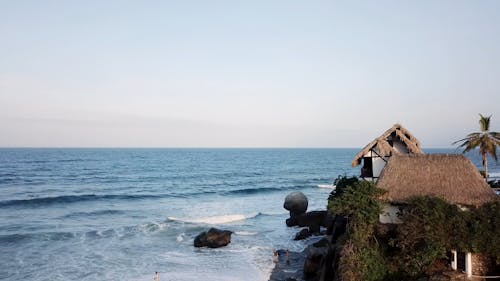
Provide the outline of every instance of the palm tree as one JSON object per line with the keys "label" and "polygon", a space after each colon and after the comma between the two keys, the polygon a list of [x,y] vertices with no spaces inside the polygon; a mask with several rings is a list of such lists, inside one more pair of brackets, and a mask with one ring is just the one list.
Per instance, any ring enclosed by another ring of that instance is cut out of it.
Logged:
{"label": "palm tree", "polygon": [[496,146],[500,145],[500,133],[496,132],[489,132],[491,114],[488,118],[480,114],[480,120],[479,120],[481,132],[475,132],[467,135],[467,137],[458,141],[457,141],[452,144],[460,143],[459,148],[461,147],[464,148],[463,153],[465,153],[478,147],[480,152],[482,156],[482,163],[484,167],[485,177],[488,178],[488,163],[487,154],[490,154],[497,161]]}

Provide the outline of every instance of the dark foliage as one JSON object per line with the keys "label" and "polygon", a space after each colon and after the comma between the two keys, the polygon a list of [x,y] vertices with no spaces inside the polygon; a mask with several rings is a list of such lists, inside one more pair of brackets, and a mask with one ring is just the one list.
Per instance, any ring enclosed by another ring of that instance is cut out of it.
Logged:
{"label": "dark foliage", "polygon": [[414,198],[401,208],[400,218],[403,223],[395,225],[382,225],[378,223],[378,217],[382,210],[382,206],[378,198],[384,192],[369,181],[361,181],[354,177],[339,176],[336,180],[337,191],[330,195],[328,206],[330,212],[348,218],[347,231],[345,235],[337,240],[342,249],[338,263],[338,272],[343,280],[415,280],[421,277],[435,274],[437,265],[441,264],[446,268],[446,252],[453,249],[462,252],[472,252],[485,254],[495,258],[500,265],[500,200],[488,203],[478,208],[472,207],[462,207],[449,203],[442,199],[428,196]]}
{"label": "dark foliage", "polygon": [[384,260],[384,254],[376,240],[374,233],[375,227],[382,209],[377,197],[382,194],[382,190],[376,188],[373,183],[365,181],[358,181],[357,178],[348,178],[344,177],[339,179],[341,186],[341,192],[335,194],[329,202],[329,210],[336,214],[348,217],[348,229],[343,246],[341,257],[339,263],[339,270],[343,280],[368,280],[372,281],[383,280],[389,270]]}
{"label": "dark foliage", "polygon": [[344,176],[339,175],[334,181],[335,188],[330,194],[328,200],[329,201],[333,200],[336,197],[341,197],[343,193],[347,187],[352,186],[360,180],[358,178],[354,176],[350,177]]}

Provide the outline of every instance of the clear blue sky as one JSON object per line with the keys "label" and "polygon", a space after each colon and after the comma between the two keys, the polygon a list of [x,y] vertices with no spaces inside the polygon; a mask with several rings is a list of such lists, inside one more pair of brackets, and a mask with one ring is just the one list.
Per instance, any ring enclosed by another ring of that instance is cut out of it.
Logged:
{"label": "clear blue sky", "polygon": [[427,147],[446,147],[469,132],[478,130],[478,113],[493,114],[492,129],[500,132],[500,1],[305,1],[301,0],[203,1],[0,1],[0,146],[262,147],[361,147],[398,121],[402,123]]}

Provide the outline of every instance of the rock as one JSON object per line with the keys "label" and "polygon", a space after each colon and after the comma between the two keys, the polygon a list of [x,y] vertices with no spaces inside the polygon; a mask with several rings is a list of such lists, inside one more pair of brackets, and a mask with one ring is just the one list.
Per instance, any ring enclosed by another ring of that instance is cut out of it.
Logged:
{"label": "rock", "polygon": [[207,232],[203,232],[196,236],[194,240],[194,247],[204,247],[215,248],[222,247],[228,245],[231,241],[231,236],[232,232],[227,230],[222,230],[214,228],[210,228]]}
{"label": "rock", "polygon": [[288,227],[295,226],[305,227],[309,227],[310,232],[313,234],[320,234],[320,226],[326,227],[330,227],[333,222],[333,217],[326,211],[313,211],[305,213],[299,215],[295,215],[291,214],[291,217],[286,220],[286,224]]}
{"label": "rock", "polygon": [[276,263],[274,268],[268,281],[300,281],[304,280],[302,270],[304,262],[306,255],[306,251],[298,252],[289,251],[285,250],[278,250],[279,255],[279,259],[278,263]]}
{"label": "rock", "polygon": [[325,247],[329,247],[330,244],[327,238],[324,238],[312,244],[314,248],[315,247],[318,248]]}
{"label": "rock", "polygon": [[290,227],[298,225],[298,221],[297,217],[293,216],[295,217],[291,217],[287,219],[286,220],[286,224],[289,228]]}
{"label": "rock", "polygon": [[312,211],[301,215],[297,217],[297,225],[304,227],[304,226],[308,226],[311,233],[314,234],[318,234],[320,231],[320,226],[322,226],[327,227],[329,223],[327,220],[327,211]]}
{"label": "rock", "polygon": [[325,260],[329,252],[329,244],[327,240],[316,243],[311,247],[308,248],[307,256],[304,263],[303,272],[305,279],[318,279],[322,275],[322,271]]}
{"label": "rock", "polygon": [[309,228],[303,228],[302,230],[297,233],[294,239],[295,240],[302,240],[307,238],[311,236],[311,234]]}
{"label": "rock", "polygon": [[293,217],[298,215],[303,214],[307,211],[308,204],[308,200],[306,196],[301,192],[292,192],[286,196],[284,204],[284,208],[289,211],[290,211],[290,216]]}
{"label": "rock", "polygon": [[336,216],[335,219],[332,224],[329,228],[327,232],[327,235],[332,235],[332,241],[336,241],[339,237],[345,233],[347,226],[347,219],[343,216]]}

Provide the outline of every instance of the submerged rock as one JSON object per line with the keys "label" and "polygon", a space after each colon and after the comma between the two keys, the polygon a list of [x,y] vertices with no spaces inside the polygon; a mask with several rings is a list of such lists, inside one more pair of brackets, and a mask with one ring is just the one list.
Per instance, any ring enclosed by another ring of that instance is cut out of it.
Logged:
{"label": "submerged rock", "polygon": [[222,247],[228,245],[231,241],[231,236],[232,232],[227,230],[222,230],[214,228],[210,228],[208,231],[200,233],[199,235],[195,237],[194,242],[194,247],[202,247],[217,248]]}
{"label": "submerged rock", "polygon": [[292,217],[297,216],[306,212],[307,210],[308,204],[308,200],[306,196],[301,192],[292,192],[286,196],[284,204],[284,208],[289,211],[290,211],[290,216]]}

